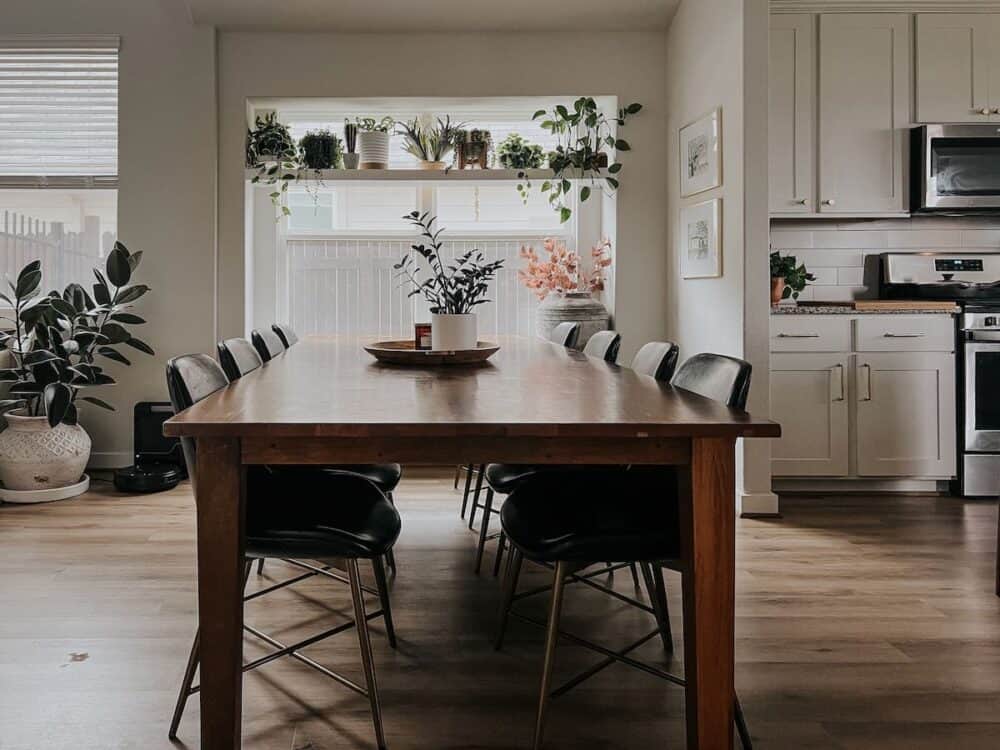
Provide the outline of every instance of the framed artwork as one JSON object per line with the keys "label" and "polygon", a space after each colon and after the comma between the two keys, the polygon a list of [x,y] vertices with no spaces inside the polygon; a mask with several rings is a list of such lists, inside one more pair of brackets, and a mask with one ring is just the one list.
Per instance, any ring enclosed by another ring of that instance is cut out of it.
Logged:
{"label": "framed artwork", "polygon": [[722,156],[721,109],[717,109],[680,129],[681,196],[686,197],[722,186]]}
{"label": "framed artwork", "polygon": [[715,199],[680,208],[679,245],[682,277],[686,279],[699,278],[713,278],[722,276],[722,251],[720,227],[721,213],[721,199]]}

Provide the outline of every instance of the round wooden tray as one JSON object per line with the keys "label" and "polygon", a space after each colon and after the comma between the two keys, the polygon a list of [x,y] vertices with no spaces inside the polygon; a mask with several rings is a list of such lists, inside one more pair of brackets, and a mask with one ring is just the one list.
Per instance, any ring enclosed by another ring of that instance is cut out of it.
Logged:
{"label": "round wooden tray", "polygon": [[470,365],[484,362],[500,348],[497,344],[479,341],[476,349],[448,351],[416,350],[413,339],[400,341],[382,341],[364,346],[364,350],[381,362],[415,366],[444,365]]}

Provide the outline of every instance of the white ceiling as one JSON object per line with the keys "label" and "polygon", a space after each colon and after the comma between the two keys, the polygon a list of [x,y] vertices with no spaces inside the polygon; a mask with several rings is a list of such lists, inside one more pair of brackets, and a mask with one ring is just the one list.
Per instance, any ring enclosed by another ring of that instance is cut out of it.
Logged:
{"label": "white ceiling", "polygon": [[542,31],[659,30],[666,29],[680,0],[335,0],[186,0],[195,23],[212,25],[231,30],[280,31],[408,32],[431,31]]}

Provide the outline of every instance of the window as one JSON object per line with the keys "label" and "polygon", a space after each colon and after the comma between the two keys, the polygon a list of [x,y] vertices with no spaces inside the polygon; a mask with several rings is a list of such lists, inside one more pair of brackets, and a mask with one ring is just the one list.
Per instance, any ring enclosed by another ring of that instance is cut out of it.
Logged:
{"label": "window", "polygon": [[27,261],[42,259],[46,289],[60,287],[72,281],[89,282],[91,269],[114,243],[117,226],[118,37],[0,36],[0,182],[0,271],[13,276]]}

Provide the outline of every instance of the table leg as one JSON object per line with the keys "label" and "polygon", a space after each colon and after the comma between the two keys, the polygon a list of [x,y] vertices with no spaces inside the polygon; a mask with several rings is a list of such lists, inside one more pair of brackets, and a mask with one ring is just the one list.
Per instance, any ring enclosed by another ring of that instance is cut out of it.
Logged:
{"label": "table leg", "polygon": [[243,609],[244,527],[245,512],[244,501],[245,470],[241,463],[240,440],[228,438],[199,438],[197,444],[197,467],[196,482],[199,620],[201,647],[200,705],[201,709],[201,749],[206,750],[239,750],[241,743]]}
{"label": "table leg", "polygon": [[690,472],[678,470],[682,538],[684,639],[685,655],[687,746],[690,750],[729,750],[733,747],[735,579],[735,440],[727,438],[697,438],[692,440]]}

